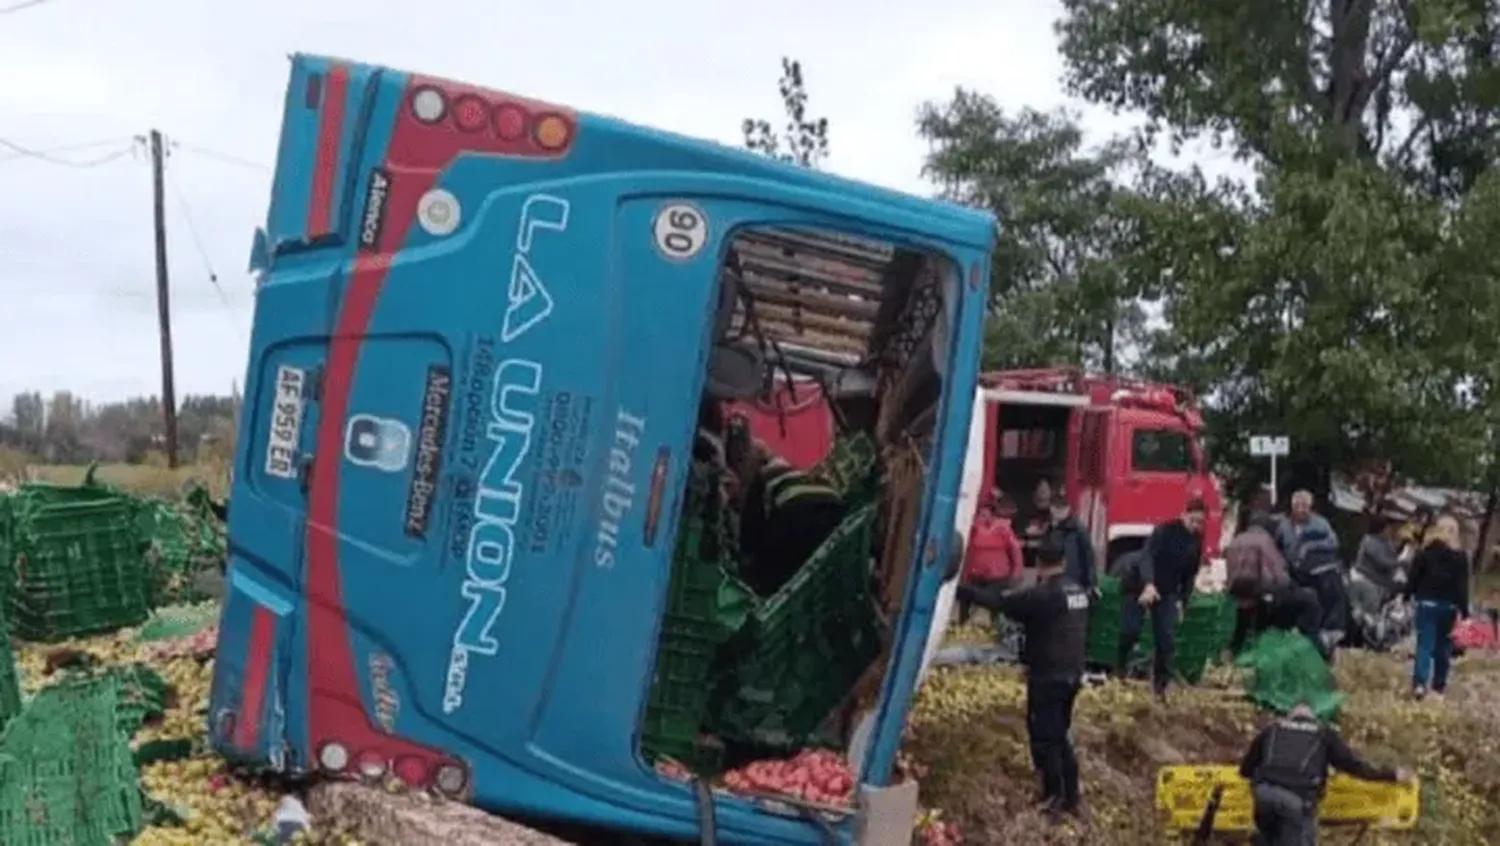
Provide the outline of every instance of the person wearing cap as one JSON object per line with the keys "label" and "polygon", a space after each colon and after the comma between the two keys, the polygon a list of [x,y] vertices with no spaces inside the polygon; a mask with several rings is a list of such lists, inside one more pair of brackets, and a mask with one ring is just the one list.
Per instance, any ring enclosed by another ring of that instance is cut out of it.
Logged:
{"label": "person wearing cap", "polygon": [[1096,569],[1096,558],[1092,539],[1080,520],[1072,514],[1065,490],[1059,488],[1054,494],[1050,504],[1050,532],[1064,551],[1067,573],[1075,582],[1088,591],[1093,592],[1097,588]]}
{"label": "person wearing cap", "polygon": [[1368,781],[1405,782],[1411,777],[1405,770],[1376,766],[1359,758],[1332,727],[1322,723],[1307,703],[1300,703],[1256,735],[1240,765],[1240,775],[1250,782],[1254,808],[1254,822],[1261,842],[1269,846],[1301,846],[1316,843],[1318,809],[1331,769]]}
{"label": "person wearing cap", "polygon": [[1121,633],[1118,655],[1119,672],[1125,673],[1148,613],[1151,618],[1154,639],[1153,690],[1159,696],[1165,696],[1173,668],[1175,629],[1190,598],[1202,559],[1202,535],[1207,509],[1202,500],[1195,497],[1186,503],[1181,517],[1158,526],[1147,540],[1143,555],[1137,560],[1139,593],[1132,592],[1132,586],[1122,583]]}
{"label": "person wearing cap", "polygon": [[1024,627],[1025,639],[1022,662],[1026,669],[1026,713],[1030,750],[1041,788],[1040,796],[1044,812],[1054,818],[1082,813],[1076,754],[1070,736],[1073,711],[1085,670],[1086,634],[1091,596],[1067,574],[1065,553],[1054,537],[1048,537],[1037,547],[1038,581],[1034,586],[1011,592],[961,585],[958,596],[1017,621]]}

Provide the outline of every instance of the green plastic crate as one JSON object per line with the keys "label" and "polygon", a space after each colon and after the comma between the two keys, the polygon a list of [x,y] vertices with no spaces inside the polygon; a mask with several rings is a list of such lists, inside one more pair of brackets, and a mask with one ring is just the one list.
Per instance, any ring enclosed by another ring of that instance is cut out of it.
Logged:
{"label": "green plastic crate", "polygon": [[732,662],[716,690],[711,726],[726,738],[772,747],[798,746],[818,730],[880,654],[884,634],[871,587],[871,547],[877,508],[871,504],[849,515],[788,583],[761,605],[746,628],[726,650]]}
{"label": "green plastic crate", "polygon": [[175,605],[158,608],[140,628],[136,638],[142,642],[156,642],[189,637],[217,624],[221,613],[220,604],[209,601],[200,603]]}
{"label": "green plastic crate", "polygon": [[8,600],[12,630],[24,640],[47,642],[140,624],[149,614],[149,586],[135,526],[133,501],[119,497],[106,497],[89,501],[37,503],[33,501],[14,515],[14,583]]}
{"label": "green plastic crate", "polygon": [[4,729],[21,710],[22,704],[20,679],[14,659],[14,655],[7,627],[3,625],[3,619],[0,619],[0,730]]}
{"label": "green plastic crate", "polygon": [[138,534],[144,547],[151,588],[152,606],[197,602],[207,598],[195,583],[194,576],[201,572],[219,567],[226,553],[227,545],[223,525],[211,516],[201,496],[184,503],[170,503],[160,500],[140,500],[136,522]]}
{"label": "green plastic crate", "polygon": [[705,772],[716,768],[722,749],[703,743],[703,731],[714,667],[721,645],[744,625],[756,601],[750,589],[728,572],[729,546],[726,536],[726,520],[718,494],[721,471],[709,464],[697,463],[691,469],[678,529],[667,600],[647,708],[642,723],[642,753],[651,760],[668,757]]}
{"label": "green plastic crate", "polygon": [[[1233,634],[1236,616],[1234,601],[1225,594],[1194,593],[1178,625],[1174,642],[1174,669],[1176,674],[1192,684],[1200,680],[1207,669],[1228,646]],[[1105,575],[1099,582],[1100,593],[1091,610],[1087,646],[1087,659],[1092,664],[1114,669],[1118,661],[1118,646],[1121,634],[1120,617],[1124,597],[1117,579]],[[1143,625],[1140,639],[1129,660],[1132,665],[1149,661],[1154,645],[1154,636],[1148,615]]]}
{"label": "green plastic crate", "polygon": [[127,743],[118,727],[119,681],[102,677],[90,683],[56,685],[40,691],[0,737],[0,842],[10,846],[110,846],[137,833],[143,825],[139,774]]}
{"label": "green plastic crate", "polygon": [[877,477],[877,453],[873,439],[863,431],[836,440],[827,455],[811,470],[811,474],[821,479],[835,489],[846,502],[863,505],[875,493]]}

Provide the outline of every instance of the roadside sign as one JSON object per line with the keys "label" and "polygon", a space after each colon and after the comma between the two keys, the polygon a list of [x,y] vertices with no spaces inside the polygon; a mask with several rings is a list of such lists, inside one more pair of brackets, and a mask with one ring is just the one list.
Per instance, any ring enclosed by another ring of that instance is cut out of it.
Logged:
{"label": "roadside sign", "polygon": [[1288,436],[1253,435],[1249,439],[1250,454],[1254,457],[1270,458],[1271,505],[1275,506],[1277,495],[1277,459],[1289,456],[1290,441]]}
{"label": "roadside sign", "polygon": [[1288,436],[1274,436],[1256,435],[1249,438],[1251,456],[1258,457],[1285,457],[1289,455],[1290,440]]}

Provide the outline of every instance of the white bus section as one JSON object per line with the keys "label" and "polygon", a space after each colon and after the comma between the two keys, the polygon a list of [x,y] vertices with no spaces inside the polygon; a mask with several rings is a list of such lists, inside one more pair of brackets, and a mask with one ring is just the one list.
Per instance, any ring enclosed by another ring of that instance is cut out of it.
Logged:
{"label": "white bus section", "polygon": [[[985,445],[986,397],[997,392],[980,388],[973,408],[957,506],[955,528],[962,543],[954,553],[963,556],[973,523],[983,481],[983,460]],[[936,654],[940,649],[953,612],[959,578],[955,577],[943,585],[936,600],[917,684],[918,690],[924,683]],[[848,757],[854,772],[861,772],[875,715],[873,710],[860,714],[855,730],[851,734]]]}

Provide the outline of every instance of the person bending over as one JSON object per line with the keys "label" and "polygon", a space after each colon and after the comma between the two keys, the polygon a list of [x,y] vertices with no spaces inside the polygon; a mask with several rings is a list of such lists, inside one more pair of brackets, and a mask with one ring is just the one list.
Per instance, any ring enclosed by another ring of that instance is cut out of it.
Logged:
{"label": "person bending over", "polygon": [[1373,765],[1356,756],[1334,729],[1320,722],[1306,703],[1299,703],[1256,736],[1241,763],[1240,775],[1250,782],[1254,808],[1254,819],[1260,843],[1266,846],[1305,846],[1316,843],[1318,809],[1331,769],[1368,781],[1404,782],[1411,777],[1408,772]]}

